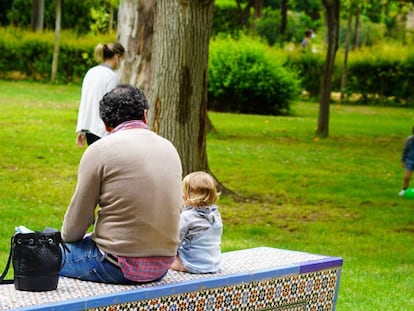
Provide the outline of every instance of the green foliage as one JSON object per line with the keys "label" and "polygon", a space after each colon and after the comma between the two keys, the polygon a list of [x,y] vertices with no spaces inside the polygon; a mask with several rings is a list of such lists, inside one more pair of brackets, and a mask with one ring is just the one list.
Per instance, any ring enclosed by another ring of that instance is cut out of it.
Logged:
{"label": "green foliage", "polygon": [[255,25],[256,33],[261,37],[266,39],[267,43],[272,47],[278,40],[281,41],[280,36],[280,25],[281,19],[279,10],[271,10],[267,9],[263,11],[263,16],[255,21]]}
{"label": "green foliage", "polygon": [[286,32],[283,36],[280,32],[280,25],[281,21],[280,10],[275,10],[265,9],[263,12],[263,16],[255,21],[255,28],[256,32],[260,37],[265,38],[268,44],[272,46],[277,42],[281,45],[290,42],[298,44],[302,41],[306,29],[311,28],[317,32],[321,25],[321,20],[312,20],[309,16],[304,13],[289,11],[287,18],[288,19]]}
{"label": "green foliage", "polygon": [[[117,5],[117,1],[112,1],[112,4],[107,0],[85,0],[81,1],[77,0],[64,0],[62,3],[62,29],[70,29],[80,34],[84,34],[88,33],[92,30],[94,34],[101,33],[103,29],[108,29],[108,19],[109,6],[112,5]],[[32,11],[32,0],[12,0],[10,6],[7,11],[7,21],[6,25],[14,26],[26,29],[30,28]],[[44,20],[44,25],[46,30],[51,30],[55,28],[56,5],[56,1],[45,1]]]}
{"label": "green foliage", "polygon": [[348,21],[344,20],[340,20],[340,29],[339,40],[342,47],[345,45],[345,40],[347,33],[350,37],[350,48],[357,48],[361,46],[372,46],[378,44],[382,42],[385,36],[386,31],[386,27],[384,24],[376,23],[371,22],[369,19],[362,16],[361,19],[358,31],[358,46],[354,47],[352,45],[354,41],[355,33],[355,29],[353,24],[349,33],[348,32],[347,25]]}
{"label": "green foliage", "polygon": [[227,111],[257,114],[284,114],[289,112],[289,104],[297,95],[299,91],[299,81],[293,71],[284,67],[280,55],[273,54],[267,46],[244,36],[241,40],[226,38],[213,40],[210,45],[209,80],[208,89],[209,109],[220,111]]}
{"label": "green foliage", "polygon": [[240,17],[236,6],[236,2],[232,0],[228,0],[226,1],[216,1],[214,9],[213,21],[212,30],[212,34],[215,35],[222,33],[228,34],[233,36],[237,38],[242,29],[240,22]]}
{"label": "green foliage", "polygon": [[109,27],[109,15],[105,10],[104,8],[91,8],[90,10],[90,14],[91,18],[94,22],[90,24],[90,29],[92,34],[100,33],[106,33]]}

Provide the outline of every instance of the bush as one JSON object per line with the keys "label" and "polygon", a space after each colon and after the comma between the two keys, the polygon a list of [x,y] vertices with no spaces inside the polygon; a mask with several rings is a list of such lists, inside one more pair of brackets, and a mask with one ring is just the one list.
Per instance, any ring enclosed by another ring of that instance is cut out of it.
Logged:
{"label": "bush", "polygon": [[213,40],[210,45],[209,80],[208,87],[209,109],[219,111],[235,112],[257,114],[271,114],[275,115],[288,113],[291,101],[296,98],[299,92],[299,81],[294,72],[284,67],[280,55],[272,54],[267,46],[251,39],[244,37],[238,41],[227,38]]}

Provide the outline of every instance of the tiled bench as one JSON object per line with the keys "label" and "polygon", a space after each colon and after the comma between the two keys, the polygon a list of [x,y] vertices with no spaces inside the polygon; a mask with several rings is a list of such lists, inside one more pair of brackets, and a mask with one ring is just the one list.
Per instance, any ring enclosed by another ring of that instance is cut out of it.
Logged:
{"label": "tiled bench", "polygon": [[342,258],[318,255],[301,252],[265,247],[223,253],[223,268],[220,273],[200,275],[171,271],[160,281],[143,285],[126,286],[122,285],[111,285],[81,281],[67,278],[60,278],[57,290],[46,292],[28,292],[15,290],[13,285],[0,285],[0,310],[103,310],[107,311],[124,310],[213,310],[334,310],[338,292],[342,262]]}

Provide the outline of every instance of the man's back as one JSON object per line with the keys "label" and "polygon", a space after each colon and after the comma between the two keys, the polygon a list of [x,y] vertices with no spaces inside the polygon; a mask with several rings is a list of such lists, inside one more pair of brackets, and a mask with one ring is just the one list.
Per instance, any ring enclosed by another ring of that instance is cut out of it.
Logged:
{"label": "man's back", "polygon": [[[178,243],[178,230],[181,201],[181,164],[177,151],[169,141],[146,129],[127,129],[109,135],[92,145],[86,150],[79,168],[78,192],[88,191],[88,200],[72,201],[71,204],[86,210],[94,209],[99,204],[98,212],[94,230],[93,238],[102,251],[115,255],[135,257],[158,256],[174,256]],[[78,198],[85,198],[86,194],[80,194]],[[79,223],[78,219],[72,223]]]}

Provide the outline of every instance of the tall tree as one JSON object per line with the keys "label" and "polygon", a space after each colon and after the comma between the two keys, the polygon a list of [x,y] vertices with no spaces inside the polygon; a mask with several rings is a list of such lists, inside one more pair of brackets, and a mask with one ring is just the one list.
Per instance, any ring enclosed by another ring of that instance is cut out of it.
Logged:
{"label": "tall tree", "polygon": [[340,4],[340,0],[321,0],[325,8],[326,20],[328,31],[328,45],[324,69],[324,72],[321,85],[321,90],[318,122],[316,134],[321,137],[329,137],[329,118],[331,87],[331,80],[334,67],[336,53],[338,48],[339,34],[339,22]]}
{"label": "tall tree", "polygon": [[207,82],[207,73],[209,42],[212,24],[214,0],[183,0],[165,1],[161,0],[156,2],[155,8],[154,25],[152,72],[150,97],[152,104],[150,111],[150,124],[152,129],[170,140],[176,147],[182,159],[184,174],[198,170],[208,170],[206,147]]}
{"label": "tall tree", "polygon": [[347,74],[348,60],[350,41],[351,28],[352,18],[352,12],[350,9],[348,15],[347,30],[345,36],[344,58],[341,76],[340,95],[341,104],[345,102],[345,94],[347,79]]}
{"label": "tall tree", "polygon": [[45,0],[32,0],[32,14],[31,23],[32,31],[43,31],[44,27],[44,8]]}
{"label": "tall tree", "polygon": [[156,132],[170,140],[176,147],[182,160],[184,174],[197,170],[208,170],[208,164],[206,150],[207,94],[207,73],[209,42],[212,24],[214,0],[154,0],[150,1],[144,0],[135,1],[131,0],[122,0],[119,8],[118,39],[126,48],[126,53],[124,61],[121,67],[121,80],[143,88],[152,103],[149,112],[149,126]]}
{"label": "tall tree", "polygon": [[51,77],[51,81],[55,83],[57,72],[58,67],[59,49],[60,43],[61,23],[61,0],[56,0],[56,6],[55,27],[55,35],[54,46],[52,64]]}
{"label": "tall tree", "polygon": [[116,9],[119,5],[119,0],[107,0],[107,4],[109,8],[109,13],[108,11],[109,16],[108,27],[108,31],[111,35],[112,34],[114,27],[114,15],[115,7]]}
{"label": "tall tree", "polygon": [[285,35],[287,28],[287,23],[288,5],[288,0],[281,0],[280,5],[281,22],[280,25],[280,33],[282,36]]}
{"label": "tall tree", "polygon": [[[250,25],[250,18],[251,10],[253,7],[254,11],[253,15],[254,19],[259,18],[262,16],[262,12],[264,5],[264,0],[245,0],[247,1],[240,0],[236,0],[236,3],[240,18],[241,25],[247,27],[251,26]],[[252,23],[251,27],[254,27],[254,23]]]}

